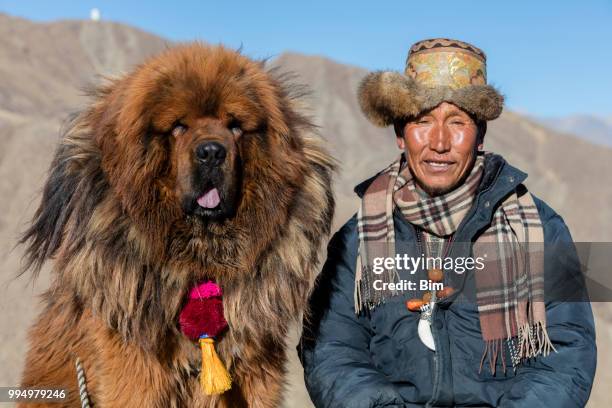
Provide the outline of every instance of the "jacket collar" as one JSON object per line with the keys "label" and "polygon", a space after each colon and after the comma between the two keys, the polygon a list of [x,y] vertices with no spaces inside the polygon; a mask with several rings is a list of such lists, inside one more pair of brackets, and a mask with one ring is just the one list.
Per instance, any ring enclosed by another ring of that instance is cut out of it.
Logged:
{"label": "jacket collar", "polygon": [[[504,198],[508,193],[512,191],[527,178],[527,174],[511,165],[500,155],[493,153],[485,155],[485,163],[482,180],[477,191],[477,196],[481,195],[487,199],[482,202],[490,202],[485,207],[494,207],[489,204],[496,204]],[[361,199],[363,196],[370,185],[382,171],[355,186],[354,191]]]}

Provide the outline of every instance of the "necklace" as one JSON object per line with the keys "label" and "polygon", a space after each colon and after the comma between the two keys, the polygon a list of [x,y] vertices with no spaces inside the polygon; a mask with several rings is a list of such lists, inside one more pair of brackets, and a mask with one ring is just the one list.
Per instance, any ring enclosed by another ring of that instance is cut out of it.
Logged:
{"label": "necklace", "polygon": [[[444,274],[443,267],[444,259],[447,255],[453,239],[453,235],[450,236],[448,240],[428,233],[417,228],[416,234],[418,250],[425,256],[425,261],[424,269],[427,269],[427,275],[430,283],[439,283],[443,281]],[[431,329],[432,318],[434,309],[439,298],[448,297],[453,291],[450,286],[439,290],[432,290],[425,293],[421,299],[411,299],[406,303],[407,307],[410,311],[421,311],[418,327],[418,333],[419,337],[426,347],[435,352],[435,344]],[[435,260],[440,259],[440,268],[436,268],[436,261],[433,268],[427,268],[429,259]]]}

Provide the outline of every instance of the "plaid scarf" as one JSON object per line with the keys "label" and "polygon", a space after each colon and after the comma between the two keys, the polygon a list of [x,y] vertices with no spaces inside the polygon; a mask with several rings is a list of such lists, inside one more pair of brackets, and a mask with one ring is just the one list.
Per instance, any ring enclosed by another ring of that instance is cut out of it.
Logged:
{"label": "plaid scarf", "polygon": [[[523,360],[542,354],[546,356],[554,348],[547,334],[544,300],[543,229],[532,195],[528,193],[520,194],[515,190],[495,210],[491,224],[477,239],[473,246],[474,258],[485,258],[483,270],[475,270],[477,304],[484,346],[480,370],[487,356],[493,374],[499,354],[505,371],[505,348],[509,350],[513,366],[517,367]],[[358,214],[359,252],[357,259],[355,290],[355,309],[357,314],[365,308],[371,309],[398,293],[392,290],[373,290],[374,279],[390,283],[400,281],[398,270],[391,268],[379,275],[373,274],[372,259],[379,257],[395,257],[393,210],[398,208],[407,221],[424,230],[426,239],[451,236],[473,205],[482,176],[487,153],[477,156],[473,167],[461,186],[443,195],[432,197],[420,194],[411,173],[402,156],[381,172],[369,186],[363,197]]]}

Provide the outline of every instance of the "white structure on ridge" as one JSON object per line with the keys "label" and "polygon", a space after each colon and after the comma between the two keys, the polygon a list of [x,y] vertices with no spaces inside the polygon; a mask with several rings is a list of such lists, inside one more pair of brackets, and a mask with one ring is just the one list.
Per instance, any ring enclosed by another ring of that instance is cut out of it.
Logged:
{"label": "white structure on ridge", "polygon": [[92,8],[90,12],[90,19],[93,21],[99,21],[101,16],[100,11],[98,8]]}

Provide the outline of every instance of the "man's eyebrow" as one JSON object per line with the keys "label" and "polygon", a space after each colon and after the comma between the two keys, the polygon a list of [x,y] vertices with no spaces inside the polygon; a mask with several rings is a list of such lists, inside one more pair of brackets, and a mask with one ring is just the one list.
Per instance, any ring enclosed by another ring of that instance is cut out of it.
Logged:
{"label": "man's eyebrow", "polygon": [[463,119],[465,119],[463,112],[459,111],[452,111],[446,115],[446,119],[454,117],[459,117]]}
{"label": "man's eyebrow", "polygon": [[417,122],[426,118],[429,118],[433,116],[429,113],[427,113],[419,116],[410,121],[412,123]]}

